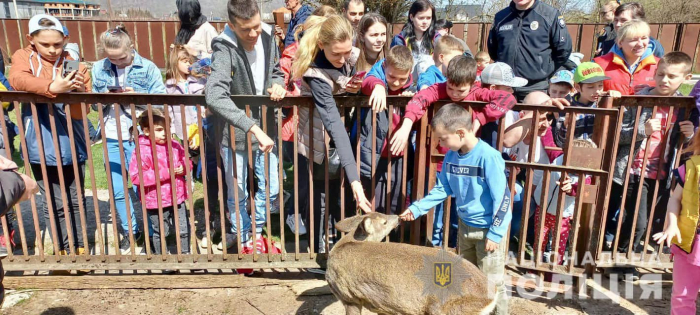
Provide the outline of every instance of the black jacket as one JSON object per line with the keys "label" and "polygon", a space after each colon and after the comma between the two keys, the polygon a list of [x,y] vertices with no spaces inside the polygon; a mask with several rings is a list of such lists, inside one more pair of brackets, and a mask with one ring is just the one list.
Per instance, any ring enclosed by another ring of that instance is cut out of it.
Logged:
{"label": "black jacket", "polygon": [[488,38],[488,50],[492,60],[507,63],[513,68],[515,75],[528,79],[528,85],[515,91],[547,90],[548,80],[556,70],[565,65],[572,51],[572,41],[566,25],[560,12],[551,6],[538,0],[534,4],[530,9],[523,11],[516,10],[514,3],[497,13]]}

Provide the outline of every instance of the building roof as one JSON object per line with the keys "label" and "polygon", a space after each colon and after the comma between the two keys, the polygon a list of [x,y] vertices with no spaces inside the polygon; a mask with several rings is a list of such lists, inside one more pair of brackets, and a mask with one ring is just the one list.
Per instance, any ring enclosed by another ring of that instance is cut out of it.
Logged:
{"label": "building roof", "polygon": [[85,0],[32,0],[17,0],[17,2],[28,2],[46,4],[66,4],[87,5],[100,5],[99,1]]}

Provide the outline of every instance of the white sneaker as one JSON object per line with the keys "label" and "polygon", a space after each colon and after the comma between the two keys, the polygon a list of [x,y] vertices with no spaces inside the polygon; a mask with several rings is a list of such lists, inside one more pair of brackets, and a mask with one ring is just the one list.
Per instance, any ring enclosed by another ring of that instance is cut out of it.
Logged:
{"label": "white sneaker", "polygon": [[209,246],[207,237],[206,236],[202,237],[202,238],[200,242],[200,246],[203,248],[207,248]]}
{"label": "white sneaker", "polygon": [[[296,233],[296,229],[294,219],[294,215],[289,215],[286,220],[287,225],[288,225],[292,232]],[[303,221],[300,216],[299,219],[299,227],[298,225],[299,232],[298,230],[299,235],[303,235],[307,233],[306,229],[304,225]]]}
{"label": "white sneaker", "polygon": [[[225,238],[226,248],[230,248],[237,245],[236,239],[237,239],[236,235],[230,234],[227,233]],[[218,248],[219,250],[223,250],[224,243],[223,239],[222,242],[218,244]]]}

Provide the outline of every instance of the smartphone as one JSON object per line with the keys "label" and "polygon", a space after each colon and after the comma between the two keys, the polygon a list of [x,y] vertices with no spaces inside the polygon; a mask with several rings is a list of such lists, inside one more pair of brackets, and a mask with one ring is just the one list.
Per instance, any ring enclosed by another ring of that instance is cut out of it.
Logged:
{"label": "smartphone", "polygon": [[361,82],[365,76],[366,75],[366,71],[362,71],[357,73],[352,77],[351,82]]}
{"label": "smartphone", "polygon": [[124,92],[124,88],[120,86],[108,86],[107,88],[110,93],[120,93]]}
{"label": "smartphone", "polygon": [[63,77],[65,77],[69,74],[74,71],[78,71],[79,69],[79,61],[75,60],[65,60],[63,64]]}

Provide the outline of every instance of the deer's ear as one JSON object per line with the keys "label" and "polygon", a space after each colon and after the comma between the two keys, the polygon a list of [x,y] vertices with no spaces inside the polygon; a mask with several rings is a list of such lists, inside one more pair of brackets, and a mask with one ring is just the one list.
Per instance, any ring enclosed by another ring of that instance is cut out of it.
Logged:
{"label": "deer's ear", "polygon": [[369,236],[373,234],[374,231],[374,227],[372,225],[372,218],[369,217],[365,215],[365,216],[361,217],[361,222],[358,222],[357,227],[355,230],[354,234],[354,238],[357,240],[362,241],[366,240]]}
{"label": "deer's ear", "polygon": [[358,226],[362,220],[362,216],[358,215],[351,217],[337,222],[335,226],[337,230],[347,233],[358,227]]}

